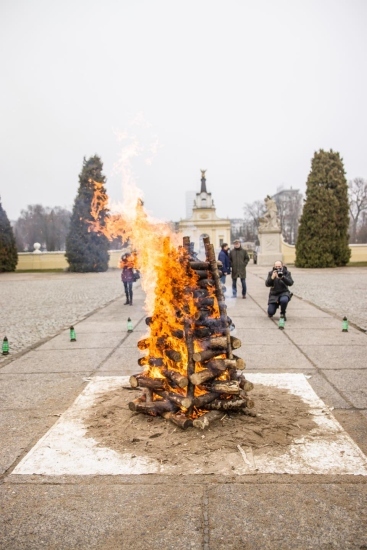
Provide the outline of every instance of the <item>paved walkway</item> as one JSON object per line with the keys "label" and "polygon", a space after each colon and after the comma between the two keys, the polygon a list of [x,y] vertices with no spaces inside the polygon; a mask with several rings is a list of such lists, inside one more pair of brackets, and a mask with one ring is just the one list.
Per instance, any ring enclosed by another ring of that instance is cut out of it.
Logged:
{"label": "paved walkway", "polygon": [[[0,276],[1,328],[9,337],[12,355],[0,359],[0,549],[151,549],[249,550],[256,549],[367,549],[367,476],[296,475],[192,476],[145,475],[137,476],[58,476],[12,475],[13,469],[73,402],[94,375],[126,375],[136,372],[137,341],[146,331],[143,308],[144,296],[140,287],[136,288],[134,307],[124,306],[118,270],[100,274],[16,274]],[[341,333],[341,318],[346,312],[356,326],[366,327],[366,313],[361,304],[365,294],[366,268],[347,268],[340,270],[292,270],[296,282],[285,331],[279,331],[275,322],[266,317],[267,290],[264,284],[265,270],[251,264],[248,275],[249,299],[228,300],[229,313],[236,326],[236,335],[244,342],[239,354],[246,360],[248,373],[265,372],[299,372],[307,374],[312,387],[367,456],[367,334],[352,326],[348,333]],[[75,324],[78,342],[69,343],[69,324]],[[134,319],[134,333],[126,333],[127,315]]]}

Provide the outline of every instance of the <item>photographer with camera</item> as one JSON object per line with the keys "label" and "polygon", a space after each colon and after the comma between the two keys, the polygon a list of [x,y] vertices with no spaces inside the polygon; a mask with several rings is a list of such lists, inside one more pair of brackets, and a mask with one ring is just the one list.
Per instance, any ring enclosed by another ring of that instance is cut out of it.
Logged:
{"label": "photographer with camera", "polygon": [[271,319],[275,313],[278,307],[280,306],[280,314],[286,321],[286,311],[289,300],[290,301],[292,294],[289,290],[288,287],[293,285],[293,280],[291,274],[287,269],[287,267],[283,265],[281,261],[276,261],[272,270],[268,274],[265,285],[270,288],[268,303],[268,315]]}

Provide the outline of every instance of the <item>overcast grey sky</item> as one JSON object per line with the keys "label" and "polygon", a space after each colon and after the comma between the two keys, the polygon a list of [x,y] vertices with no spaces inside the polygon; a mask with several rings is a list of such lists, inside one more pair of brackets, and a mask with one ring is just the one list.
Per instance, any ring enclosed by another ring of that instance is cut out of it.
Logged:
{"label": "overcast grey sky", "polygon": [[0,0],[1,111],[0,138],[1,171],[0,196],[9,218],[14,220],[29,203],[71,208],[76,195],[83,158],[98,154],[103,160],[109,197],[117,202],[122,200],[122,176],[118,168],[121,157],[134,147],[131,168],[136,184],[143,191],[147,210],[156,218],[177,220],[185,217],[185,191],[200,189],[200,169],[207,169],[207,189],[212,193],[219,217],[242,217],[244,204],[274,193],[279,185],[304,190],[314,151],[321,149],[340,151],[348,178],[367,177],[366,133],[367,123],[367,0]]}

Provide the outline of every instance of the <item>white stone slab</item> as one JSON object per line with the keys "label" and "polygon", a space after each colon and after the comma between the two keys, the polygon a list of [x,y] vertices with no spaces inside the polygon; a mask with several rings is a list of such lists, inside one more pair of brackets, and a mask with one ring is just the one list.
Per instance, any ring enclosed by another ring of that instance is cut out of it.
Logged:
{"label": "white stone slab", "polygon": [[[179,467],[162,465],[156,460],[129,454],[121,454],[107,448],[101,448],[94,439],[87,437],[83,419],[98,396],[128,383],[128,377],[95,377],[79,396],[74,403],[16,467],[12,475],[22,474],[57,475],[110,475],[159,473],[164,474],[200,474],[207,473],[193,464],[192,471],[186,468],[184,473]],[[344,474],[367,475],[367,458],[339,424],[325,405],[314,392],[303,374],[284,373],[280,374],[254,373],[246,377],[255,384],[287,389],[309,405],[312,418],[317,425],[308,435],[288,446],[284,454],[273,454],[270,447],[267,455],[263,452],[258,455],[250,448],[238,447],[243,459],[243,467],[234,472],[229,461],[220,473],[224,475],[263,473],[316,474]]]}

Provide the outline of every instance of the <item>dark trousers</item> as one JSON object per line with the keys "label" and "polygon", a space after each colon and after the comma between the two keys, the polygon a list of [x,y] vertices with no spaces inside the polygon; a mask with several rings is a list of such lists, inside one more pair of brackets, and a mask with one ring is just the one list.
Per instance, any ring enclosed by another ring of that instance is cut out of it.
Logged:
{"label": "dark trousers", "polygon": [[133,295],[132,286],[133,288],[133,282],[127,282],[123,281],[125,291],[126,299],[127,303],[132,303]]}
{"label": "dark trousers", "polygon": [[289,297],[287,296],[281,296],[279,299],[279,303],[274,303],[268,304],[268,315],[272,317],[275,313],[279,305],[280,305],[281,310],[281,314],[285,314],[287,306],[289,301]]}
{"label": "dark trousers", "polygon": [[[237,294],[237,278],[232,278],[232,290],[233,296],[236,296]],[[246,278],[242,278],[240,279],[242,286],[242,296],[246,296],[247,287],[246,284]]]}

